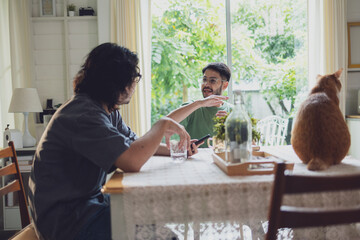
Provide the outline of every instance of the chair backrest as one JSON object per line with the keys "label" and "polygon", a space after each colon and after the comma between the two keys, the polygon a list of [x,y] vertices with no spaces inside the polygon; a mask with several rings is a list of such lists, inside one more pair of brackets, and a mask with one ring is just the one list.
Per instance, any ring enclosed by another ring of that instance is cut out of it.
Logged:
{"label": "chair backrest", "polygon": [[269,212],[269,218],[268,229],[266,237],[267,240],[275,240],[278,228],[292,228],[315,227],[360,222],[360,206],[332,208],[310,207],[301,206],[303,207],[288,206],[282,203],[284,195],[292,194],[311,193],[315,193],[350,190],[360,190],[360,174],[347,176],[316,176],[292,175],[286,172],[284,163],[279,163],[276,167],[275,179],[274,183]]}
{"label": "chair backrest", "polygon": [[23,228],[30,224],[30,219],[26,197],[25,193],[21,174],[20,174],[18,162],[14,144],[11,140],[9,143],[9,147],[0,150],[0,158],[9,158],[11,163],[1,168],[0,169],[0,177],[9,176],[13,176],[14,180],[0,188],[0,198],[7,194],[13,192],[18,193],[19,205],[21,220],[22,228]]}
{"label": "chair backrest", "polygon": [[261,135],[259,143],[260,146],[275,146],[284,145],[285,140],[287,133],[288,123],[288,119],[285,119],[275,115],[271,116],[269,116],[262,119],[257,122],[256,126],[257,130],[261,133]]}

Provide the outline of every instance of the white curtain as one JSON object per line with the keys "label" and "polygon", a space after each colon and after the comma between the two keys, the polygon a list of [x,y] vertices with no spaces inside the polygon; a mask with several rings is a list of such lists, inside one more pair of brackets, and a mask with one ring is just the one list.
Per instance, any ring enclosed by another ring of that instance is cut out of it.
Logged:
{"label": "white curtain", "polygon": [[[10,38],[11,61],[12,83],[13,88],[26,87],[35,87],[33,79],[32,62],[31,54],[32,50],[31,46],[32,42],[30,31],[30,7],[31,1],[23,0],[13,1],[9,0],[9,10]],[[15,114],[15,126],[17,129],[24,130],[24,125],[23,114],[17,113]],[[29,113],[29,130],[33,136],[36,136],[35,122],[35,113]]]}
{"label": "white curtain", "polygon": [[311,89],[315,82],[317,74],[328,74],[333,73],[342,67],[343,69],[341,78],[342,88],[340,95],[340,109],[345,116],[345,95],[347,87],[347,66],[348,68],[347,51],[347,0],[308,0],[309,34],[309,85]]}
{"label": "white curtain", "polygon": [[143,76],[136,89],[131,101],[128,105],[121,105],[121,114],[125,122],[140,136],[147,132],[150,128],[151,116],[151,35],[151,17],[150,0],[112,0],[110,6],[111,10],[110,19],[110,29],[111,41],[128,48],[138,54],[140,71]]}
{"label": "white curtain", "polygon": [[[10,128],[15,128],[21,130],[24,128],[23,114],[17,113],[15,114],[7,112],[9,107],[12,94],[12,89],[20,87],[34,87],[32,67],[31,53],[30,14],[30,7],[31,1],[25,0],[19,0],[15,1],[11,0],[0,0],[0,60],[0,97],[1,101],[0,106],[0,121],[2,132],[7,124],[10,124]],[[35,125],[35,114],[31,112],[29,119],[29,129],[32,135],[36,136]],[[4,136],[1,133],[1,138]]]}
{"label": "white curtain", "polygon": [[30,30],[30,7],[31,1],[25,0],[21,0],[15,1],[9,0],[9,12],[10,35],[11,45],[10,43],[11,51],[12,80],[14,88],[23,87],[34,87],[32,65],[32,59],[31,55],[32,49],[31,47],[32,41]]}
{"label": "white curtain", "polygon": [[0,62],[0,121],[1,133],[0,140],[1,138],[0,146],[2,146],[3,140],[3,132],[7,124],[10,124],[10,128],[15,128],[14,114],[9,114],[8,111],[12,94],[11,69],[10,47],[9,24],[9,9],[8,0],[0,0]]}

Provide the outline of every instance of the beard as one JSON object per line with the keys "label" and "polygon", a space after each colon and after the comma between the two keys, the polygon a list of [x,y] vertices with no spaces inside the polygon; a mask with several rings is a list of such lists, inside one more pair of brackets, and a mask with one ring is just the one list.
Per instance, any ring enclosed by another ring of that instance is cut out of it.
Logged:
{"label": "beard", "polygon": [[211,95],[222,95],[222,83],[221,86],[219,88],[215,89],[214,89],[210,87],[203,87],[202,90],[203,97],[205,98]]}

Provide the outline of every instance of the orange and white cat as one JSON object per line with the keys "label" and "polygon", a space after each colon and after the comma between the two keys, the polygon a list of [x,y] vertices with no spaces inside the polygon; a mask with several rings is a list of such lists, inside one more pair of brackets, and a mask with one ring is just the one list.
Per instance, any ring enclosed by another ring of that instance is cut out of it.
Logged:
{"label": "orange and white cat", "polygon": [[317,75],[317,83],[311,91],[309,95],[299,108],[292,132],[291,143],[295,152],[302,161],[306,164],[309,170],[323,170],[332,165],[339,164],[348,152],[350,145],[350,134],[346,123],[339,107],[339,100],[338,95],[341,89],[341,83],[339,79],[342,72],[342,68],[333,74],[321,76]]}

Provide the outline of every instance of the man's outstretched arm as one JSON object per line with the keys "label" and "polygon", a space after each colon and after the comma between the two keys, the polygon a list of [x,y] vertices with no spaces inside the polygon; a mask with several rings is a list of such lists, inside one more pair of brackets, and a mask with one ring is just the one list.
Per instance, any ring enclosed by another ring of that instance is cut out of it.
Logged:
{"label": "man's outstretched arm", "polygon": [[183,120],[193,112],[199,108],[202,107],[206,107],[221,106],[221,105],[225,99],[226,100],[229,98],[226,96],[216,95],[212,95],[206,98],[197,100],[189,104],[183,106],[177,109],[176,109],[167,115],[167,117],[169,117],[173,119],[178,122],[180,122]]}

